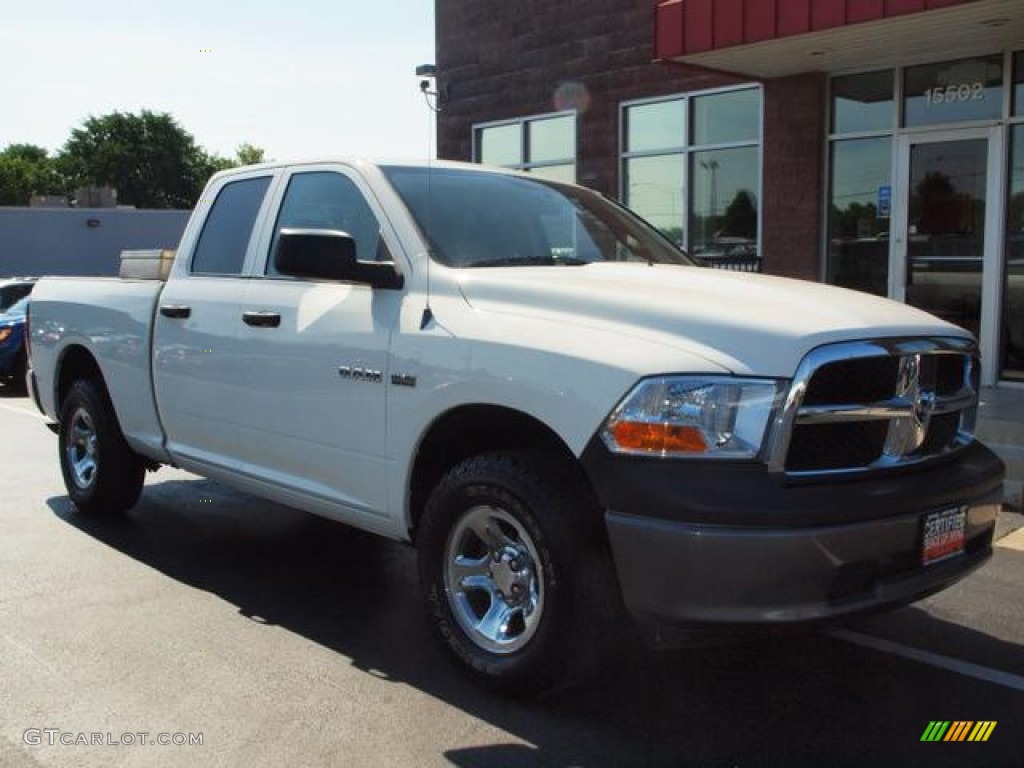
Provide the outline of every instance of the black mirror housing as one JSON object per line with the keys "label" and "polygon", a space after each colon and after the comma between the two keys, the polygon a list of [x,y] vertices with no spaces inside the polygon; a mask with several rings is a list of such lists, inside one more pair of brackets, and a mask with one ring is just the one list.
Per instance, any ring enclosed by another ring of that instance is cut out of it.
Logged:
{"label": "black mirror housing", "polygon": [[402,275],[396,271],[394,262],[361,262],[356,259],[356,241],[347,233],[338,230],[316,229],[286,229],[280,231],[278,246],[274,255],[274,266],[279,274],[304,279],[359,283],[382,289],[400,289],[405,284]]}

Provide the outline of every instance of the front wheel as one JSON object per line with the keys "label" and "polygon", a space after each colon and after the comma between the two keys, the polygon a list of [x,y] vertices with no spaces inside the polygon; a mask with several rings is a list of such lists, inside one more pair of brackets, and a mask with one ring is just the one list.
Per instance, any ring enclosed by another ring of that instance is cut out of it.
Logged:
{"label": "front wheel", "polygon": [[60,465],[68,495],[79,510],[85,514],[100,515],[121,513],[133,506],[141,494],[145,473],[145,463],[128,445],[120,429],[113,407],[105,390],[93,380],[79,380],[72,385],[62,405],[58,440]]}
{"label": "front wheel", "polygon": [[436,631],[451,654],[476,679],[507,694],[531,694],[561,688],[580,679],[606,651],[614,628],[619,597],[599,513],[582,484],[570,481],[571,471],[560,476],[558,459],[539,460],[523,453],[489,453],[463,461],[450,470],[429,498],[419,532],[421,584]]}

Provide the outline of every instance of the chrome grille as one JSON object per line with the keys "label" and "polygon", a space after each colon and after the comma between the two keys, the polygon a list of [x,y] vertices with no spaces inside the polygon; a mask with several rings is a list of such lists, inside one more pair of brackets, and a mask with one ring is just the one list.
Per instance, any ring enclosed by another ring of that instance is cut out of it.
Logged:
{"label": "chrome grille", "polygon": [[771,469],[793,475],[857,472],[916,463],[957,450],[972,441],[977,404],[977,348],[970,340],[953,338],[871,340],[830,345],[813,350],[801,364],[791,386],[784,408],[774,425],[768,459]]}

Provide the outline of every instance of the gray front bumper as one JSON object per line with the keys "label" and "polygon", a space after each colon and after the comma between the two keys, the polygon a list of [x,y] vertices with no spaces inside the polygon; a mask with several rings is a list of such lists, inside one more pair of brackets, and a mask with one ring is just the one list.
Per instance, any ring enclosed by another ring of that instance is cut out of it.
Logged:
{"label": "gray front bumper", "polygon": [[759,528],[705,525],[612,512],[606,514],[609,536],[625,604],[637,618],[678,625],[736,625],[781,624],[820,620],[913,601],[954,583],[990,557],[994,525],[1003,497],[1000,489],[968,502],[965,553],[924,567],[920,560],[922,517],[931,509],[858,523],[806,528]]}

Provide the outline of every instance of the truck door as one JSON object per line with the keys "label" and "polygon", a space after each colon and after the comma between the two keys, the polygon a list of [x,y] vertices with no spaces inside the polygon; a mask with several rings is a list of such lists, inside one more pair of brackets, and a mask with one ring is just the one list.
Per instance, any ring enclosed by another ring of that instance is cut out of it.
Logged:
{"label": "truck door", "polygon": [[388,259],[397,242],[378,203],[358,175],[338,166],[321,166],[294,171],[286,179],[281,205],[266,251],[262,272],[249,281],[242,302],[242,323],[235,360],[236,374],[251,383],[241,396],[240,455],[244,458],[246,473],[288,493],[299,493],[307,503],[324,502],[321,512],[343,519],[386,513],[387,490],[385,448],[387,410],[388,350],[404,292],[374,289],[366,285],[295,279],[277,274],[273,259],[281,228],[331,229],[346,232],[355,239],[359,260]]}
{"label": "truck door", "polygon": [[196,469],[239,468],[237,431],[239,391],[252,383],[239,375],[235,362],[241,318],[241,302],[246,281],[244,277],[255,236],[254,229],[273,177],[265,172],[261,175],[230,177],[220,188],[211,189],[212,205],[198,232],[188,231],[183,238],[181,253],[191,257],[178,261],[160,297],[155,323],[153,345],[155,394],[169,452],[186,467],[198,462]]}

